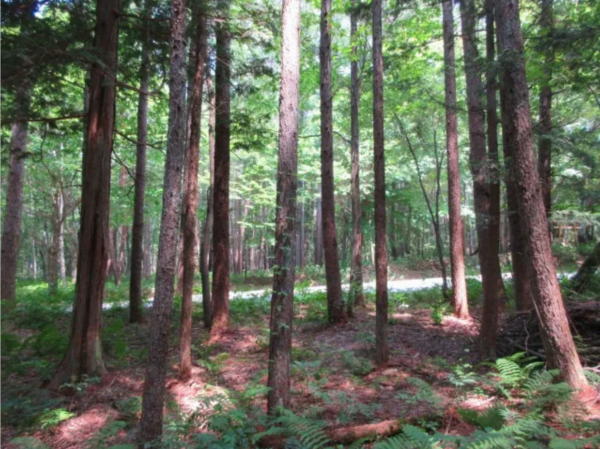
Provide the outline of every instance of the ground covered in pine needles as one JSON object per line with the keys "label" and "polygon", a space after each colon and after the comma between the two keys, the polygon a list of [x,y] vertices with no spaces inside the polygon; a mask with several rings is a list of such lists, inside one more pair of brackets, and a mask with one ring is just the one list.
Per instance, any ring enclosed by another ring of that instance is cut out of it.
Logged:
{"label": "ground covered in pine needles", "polygon": [[[174,305],[171,358],[168,371],[164,447],[281,447],[293,440],[296,447],[319,447],[314,441],[303,440],[301,435],[318,435],[331,446],[350,443],[352,439],[367,436],[357,446],[433,448],[440,447],[468,447],[600,447],[600,441],[587,440],[600,432],[598,403],[592,400],[584,409],[572,397],[566,385],[555,382],[553,374],[542,369],[544,364],[523,354],[504,358],[494,363],[479,363],[476,346],[481,285],[469,280],[469,294],[474,320],[460,321],[448,315],[449,310],[438,289],[390,295],[390,362],[385,369],[376,369],[371,360],[374,353],[374,298],[367,294],[367,308],[355,310],[355,316],[347,324],[331,326],[326,323],[326,294],[308,292],[300,286],[295,303],[292,411],[274,424],[265,417],[268,346],[269,299],[265,296],[232,301],[232,330],[210,340],[202,325],[200,305],[195,306],[193,335],[195,364],[191,380],[182,383],[177,379],[179,304]],[[101,379],[93,378],[64,386],[57,393],[43,389],[66,347],[70,317],[64,308],[72,299],[72,289],[63,290],[49,303],[42,289],[34,284],[19,289],[25,301],[3,321],[2,350],[2,447],[12,448],[48,447],[58,449],[132,448],[140,415],[148,325],[127,325],[127,310],[117,306],[105,312],[104,343],[105,361],[110,372]],[[126,288],[109,287],[106,302],[119,303]],[[401,433],[395,440],[386,440],[392,433]],[[589,371],[591,380],[600,381],[600,377]],[[490,446],[476,444],[490,440]]]}

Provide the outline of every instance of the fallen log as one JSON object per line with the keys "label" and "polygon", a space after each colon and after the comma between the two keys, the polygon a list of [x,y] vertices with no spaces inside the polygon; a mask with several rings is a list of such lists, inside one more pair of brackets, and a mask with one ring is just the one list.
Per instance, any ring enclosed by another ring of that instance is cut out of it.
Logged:
{"label": "fallen log", "polygon": [[405,423],[401,419],[383,421],[378,423],[361,425],[335,429],[328,432],[331,442],[342,444],[350,444],[357,440],[366,439],[372,440],[378,438],[391,436],[399,432]]}

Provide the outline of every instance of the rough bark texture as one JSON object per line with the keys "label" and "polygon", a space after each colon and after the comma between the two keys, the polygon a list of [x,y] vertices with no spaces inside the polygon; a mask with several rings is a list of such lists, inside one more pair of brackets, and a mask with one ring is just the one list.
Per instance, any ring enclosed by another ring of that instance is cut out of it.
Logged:
{"label": "rough bark texture", "polygon": [[378,366],[385,366],[389,360],[388,333],[388,300],[387,277],[387,260],[385,186],[384,132],[383,66],[382,41],[382,0],[372,0],[372,18],[373,98],[374,179],[375,263],[376,287],[376,362]]}
{"label": "rough bark texture", "polygon": [[66,354],[50,384],[54,388],[74,378],[80,379],[82,375],[97,376],[105,373],[101,344],[102,303],[107,272],[110,239],[109,234],[111,163],[115,117],[115,76],[117,63],[119,0],[98,0],[96,15],[95,48],[105,64],[92,64],[90,86],[90,98],[86,146],[83,156],[82,183],[78,263],[72,326],[70,340]]}
{"label": "rough bark texture", "polygon": [[215,112],[214,93],[210,76],[207,76],[207,88],[209,91],[209,142],[210,186],[207,195],[207,211],[203,231],[200,259],[200,267],[202,282],[202,292],[203,320],[206,328],[210,327],[212,312],[212,307],[210,285],[209,264],[209,260],[211,244],[211,237],[214,219],[213,215],[214,169],[215,141],[214,137],[215,127]]}
{"label": "rough bark texture", "polygon": [[197,24],[197,39],[194,59],[196,64],[189,102],[190,116],[189,138],[187,152],[184,185],[182,219],[183,223],[183,287],[180,335],[180,355],[179,376],[181,380],[187,380],[191,375],[192,360],[191,356],[192,308],[192,301],[197,252],[197,226],[196,211],[198,204],[198,173],[201,130],[201,113],[204,78],[204,64],[206,59],[207,45],[204,13],[200,12],[196,18]]}
{"label": "rough bark texture", "polygon": [[331,81],[331,0],[321,0],[320,38],[320,62],[321,130],[321,182],[323,245],[324,245],[327,292],[328,318],[330,323],[338,323],[346,321],[347,317],[342,298],[341,279],[335,218],[334,185],[333,158],[333,111]]}
{"label": "rough bark texture", "polygon": [[169,123],[163,194],[163,201],[160,232],[155,287],[155,293],[148,351],[148,361],[145,378],[139,436],[140,444],[155,441],[162,435],[166,371],[171,320],[179,229],[179,203],[186,131],[186,112],[184,103],[186,82],[185,59],[186,6],[184,0],[171,0],[170,74]]}
{"label": "rough bark texture", "polygon": [[499,0],[496,5],[497,34],[502,73],[501,98],[504,132],[510,136],[515,143],[512,165],[515,177],[519,217],[521,221],[527,259],[529,263],[536,309],[542,328],[542,337],[549,366],[559,370],[564,381],[576,389],[584,389],[588,386],[570,330],[554,266],[547,221],[538,175],[531,119],[522,34],[519,16],[518,2],[514,0]]}
{"label": "rough bark texture", "polygon": [[[136,160],[134,206],[131,245],[130,294],[130,323],[140,323],[143,319],[142,280],[144,257],[144,217],[147,145],[148,103],[148,94],[150,78],[150,64],[149,31],[147,27],[142,44],[142,58],[140,68],[140,90],[138,98],[137,133]],[[151,10],[150,0],[145,0],[146,27],[149,26],[149,18]]]}
{"label": "rough bark texture", "polygon": [[315,217],[314,252],[315,264],[321,266],[323,265],[323,230],[321,225],[322,221],[322,213],[321,198],[317,198],[315,202]]}
{"label": "rough bark texture", "polygon": [[[553,56],[552,48],[553,8],[553,0],[541,0],[541,10],[539,23],[543,37],[541,44],[543,48],[544,56],[544,60],[541,75],[541,81],[539,97],[539,125],[538,168],[543,200],[548,219],[551,213],[551,176],[552,142],[551,134],[552,132],[552,91],[551,87]],[[551,234],[549,222],[549,233]]]}
{"label": "rough bark texture", "polygon": [[[48,291],[50,295],[55,294],[58,288],[59,275],[61,275],[61,254],[64,262],[64,239],[63,235],[64,215],[64,199],[61,191],[53,193],[52,237],[51,244],[48,251],[48,260],[47,273]],[[61,248],[63,252],[61,253]]]}
{"label": "rough bark texture", "polygon": [[498,252],[494,252],[491,246],[491,239],[489,233],[491,218],[491,205],[490,178],[486,151],[485,116],[482,100],[484,91],[481,75],[475,30],[476,18],[475,4],[473,0],[462,0],[460,4],[461,9],[462,35],[467,96],[470,148],[470,167],[473,178],[473,197],[476,216],[476,221],[478,244],[478,254],[483,290],[483,306],[480,333],[480,351],[485,358],[494,358],[498,318],[498,280],[501,276]]}
{"label": "rough bark texture", "polygon": [[364,301],[362,266],[362,252],[363,238],[361,226],[360,183],[359,142],[359,106],[361,85],[358,70],[358,49],[355,41],[357,31],[358,11],[356,10],[357,0],[353,0],[353,9],[351,15],[351,31],[352,51],[351,74],[351,185],[352,217],[352,245],[351,270],[348,306],[349,314],[354,306],[364,307]]}
{"label": "rough bark texture", "polygon": [[269,390],[267,408],[270,413],[275,413],[278,407],[290,408],[290,366],[292,339],[294,287],[295,277],[295,258],[294,245],[296,233],[297,181],[297,170],[300,66],[300,0],[283,0],[282,27],[280,101],[279,124],[279,150],[277,184],[277,203],[275,239],[275,263],[271,309],[268,384]]}
{"label": "rough bark texture", "polygon": [[214,191],[214,218],[213,241],[214,252],[213,273],[213,311],[211,325],[211,333],[216,334],[228,328],[229,324],[229,191],[230,165],[230,66],[231,62],[230,47],[230,34],[228,21],[229,7],[229,0],[219,0],[218,5],[221,21],[216,23],[216,89],[215,106],[216,110],[215,125],[215,168]]}
{"label": "rough bark texture", "polygon": [[455,67],[453,9],[452,0],[445,0],[442,5],[443,11],[444,70],[445,86],[446,132],[448,183],[448,199],[450,230],[450,246],[452,293],[451,300],[455,316],[462,319],[469,318],[466,288],[464,257],[464,246],[463,225],[461,217],[461,189],[458,142]]}
{"label": "rough bark texture", "polygon": [[[10,149],[10,166],[7,179],[6,202],[4,213],[4,219],[2,231],[1,264],[2,273],[1,278],[1,299],[13,302],[15,301],[17,267],[22,223],[24,162],[27,155],[28,121],[16,119],[13,123],[11,132]],[[19,118],[27,117],[30,108],[32,85],[26,78],[17,88],[15,96],[15,116]]]}
{"label": "rough bark texture", "polygon": [[494,5],[494,0],[485,0],[486,36],[486,59],[487,63],[486,76],[486,101],[487,123],[488,167],[490,203],[488,236],[490,240],[488,244],[491,257],[498,260],[498,277],[497,282],[498,298],[502,301],[507,300],[502,277],[499,257],[500,249],[500,217],[500,179],[498,145],[498,124],[496,90],[497,92],[496,69],[494,65],[495,57]]}

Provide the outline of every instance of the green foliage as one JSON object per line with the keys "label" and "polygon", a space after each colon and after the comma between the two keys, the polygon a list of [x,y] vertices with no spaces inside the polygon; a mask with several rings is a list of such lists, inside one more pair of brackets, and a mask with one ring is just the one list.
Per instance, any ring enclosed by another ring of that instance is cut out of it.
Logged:
{"label": "green foliage", "polygon": [[278,418],[275,419],[272,426],[267,431],[256,434],[253,438],[253,442],[256,443],[262,438],[268,435],[281,435],[292,436],[287,440],[286,446],[301,449],[324,449],[330,444],[330,440],[324,430],[324,423],[312,420],[296,415],[292,411],[285,409],[280,409]]}
{"label": "green foliage", "polygon": [[442,325],[444,317],[448,314],[449,308],[449,303],[445,302],[439,302],[433,305],[431,312],[431,318],[434,324],[438,326]]}
{"label": "green foliage", "polygon": [[468,423],[476,426],[482,429],[487,429],[500,430],[506,423],[505,414],[506,409],[503,405],[498,405],[484,410],[482,412],[471,409],[458,409],[457,411],[462,420]]}
{"label": "green foliage", "polygon": [[421,379],[412,377],[410,377],[405,380],[411,387],[412,392],[402,392],[397,394],[397,397],[402,399],[409,405],[413,405],[426,404],[436,410],[440,409],[442,405],[442,402],[440,398],[429,384]]}
{"label": "green foliage", "polygon": [[341,359],[344,366],[347,369],[355,376],[363,377],[372,372],[374,368],[373,363],[369,359],[357,356],[353,351],[342,351],[341,354]]}
{"label": "green foliage", "polygon": [[55,427],[63,421],[67,420],[77,415],[63,408],[46,411],[38,418],[37,422],[41,429],[46,429],[50,428]]}
{"label": "green foliage", "polygon": [[7,332],[1,332],[1,349],[3,356],[10,356],[14,351],[18,350],[21,346],[21,342],[18,336],[14,334]]}
{"label": "green foliage", "polygon": [[36,438],[30,437],[18,437],[10,440],[10,444],[16,449],[50,449],[50,447],[46,445],[42,442]]}

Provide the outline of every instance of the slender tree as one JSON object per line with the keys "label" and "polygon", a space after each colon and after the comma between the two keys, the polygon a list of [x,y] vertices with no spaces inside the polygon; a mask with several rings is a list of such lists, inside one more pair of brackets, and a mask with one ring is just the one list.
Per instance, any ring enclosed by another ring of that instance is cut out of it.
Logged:
{"label": "slender tree", "polygon": [[217,4],[221,18],[216,24],[216,61],[215,132],[215,174],[213,200],[214,204],[213,243],[214,251],[213,274],[213,288],[211,333],[215,335],[227,329],[229,325],[229,220],[229,190],[230,168],[230,78],[231,70],[230,35],[228,19],[229,13],[229,0],[219,0]]}
{"label": "slender tree", "polygon": [[206,58],[207,46],[205,20],[204,12],[200,10],[196,16],[197,33],[194,59],[196,64],[189,102],[190,118],[189,135],[184,182],[183,205],[182,217],[183,223],[183,287],[180,335],[180,355],[179,378],[186,381],[191,375],[192,301],[197,250],[198,230],[196,215],[196,211],[198,204],[198,173],[201,127],[201,111],[204,80],[204,65]]}
{"label": "slender tree", "polygon": [[281,68],[280,91],[279,130],[279,150],[277,182],[277,201],[275,247],[275,264],[271,305],[270,338],[268,377],[269,390],[267,407],[270,413],[274,413],[278,407],[290,407],[290,368],[293,316],[293,307],[295,272],[295,258],[294,245],[296,233],[297,181],[298,142],[300,63],[300,0],[284,0],[282,18]]}
{"label": "slender tree", "polygon": [[[9,301],[9,306],[15,301],[17,266],[22,224],[24,166],[27,155],[28,125],[27,119],[30,111],[32,88],[31,80],[26,75],[16,87],[14,102],[14,120],[12,124],[9,152],[9,171],[7,179],[6,200],[2,230],[1,251],[1,258],[0,262],[2,270],[0,289],[1,299]],[[37,5],[37,1],[31,1],[21,8],[21,23],[20,36],[26,37],[30,23],[34,19],[34,15]]]}
{"label": "slender tree", "polygon": [[96,10],[96,25],[94,46],[103,61],[92,64],[91,71],[87,139],[83,155],[81,207],[76,289],[70,340],[66,354],[49,386],[56,389],[64,382],[79,378],[83,375],[95,376],[105,374],[101,343],[102,307],[110,243],[109,235],[111,160],[115,119],[115,77],[117,65],[119,0],[98,0]]}
{"label": "slender tree", "polygon": [[351,315],[353,306],[364,306],[364,300],[362,266],[362,252],[363,238],[361,224],[360,185],[359,142],[359,110],[361,83],[358,71],[358,50],[356,39],[358,17],[357,0],[353,0],[351,15],[351,38],[352,50],[351,73],[351,157],[351,189],[352,211],[352,244],[351,271],[348,304],[348,310]]}
{"label": "slender tree", "polygon": [[209,102],[209,147],[210,185],[207,194],[207,207],[206,218],[204,223],[200,257],[200,267],[202,282],[202,293],[203,315],[204,324],[206,328],[210,327],[212,312],[212,306],[210,286],[209,264],[209,260],[211,244],[211,236],[213,227],[214,215],[213,199],[214,185],[214,167],[215,145],[214,133],[215,131],[215,112],[214,91],[212,87],[212,80],[209,74],[206,78]]}
{"label": "slender tree", "polygon": [[389,360],[388,333],[388,304],[387,271],[388,260],[386,234],[385,175],[384,142],[384,109],[383,86],[382,21],[382,0],[372,0],[372,31],[373,87],[373,119],[374,161],[375,247],[376,303],[376,362],[379,367],[387,364]]}
{"label": "slender tree", "polygon": [[468,110],[470,149],[470,167],[473,178],[473,195],[476,220],[478,244],[478,255],[482,280],[483,292],[483,302],[482,321],[480,331],[480,349],[485,358],[495,358],[495,342],[497,330],[499,295],[498,285],[502,282],[498,252],[491,248],[491,238],[489,234],[491,218],[491,183],[486,151],[485,120],[484,106],[482,101],[484,92],[475,32],[476,16],[474,0],[461,0],[460,5],[461,10],[462,34]]}
{"label": "slender tree", "polygon": [[139,71],[140,85],[138,100],[137,131],[136,158],[134,205],[131,245],[130,296],[130,323],[140,323],[143,319],[142,282],[144,255],[144,217],[146,174],[147,137],[148,115],[148,92],[150,84],[150,34],[149,27],[150,17],[152,8],[150,0],[145,0],[144,8],[145,20],[145,28],[142,41],[141,62]]}
{"label": "slender tree", "polygon": [[[551,179],[552,171],[551,167],[552,155],[552,90],[551,85],[552,75],[553,53],[552,49],[553,43],[551,42],[553,26],[553,0],[541,0],[541,9],[539,23],[542,30],[543,38],[540,42],[544,56],[539,97],[539,132],[538,155],[538,166],[543,198],[547,216],[550,217],[551,209]],[[551,226],[549,221],[549,231]]]}
{"label": "slender tree", "polygon": [[333,110],[331,80],[331,14],[332,0],[321,0],[320,40],[320,81],[321,111],[321,182],[323,243],[325,256],[325,266],[327,290],[328,318],[330,323],[338,323],[346,321],[347,317],[342,298],[341,279],[335,219],[333,157]]}
{"label": "slender tree", "polygon": [[512,165],[515,176],[518,212],[522,225],[526,253],[530,268],[529,273],[532,279],[534,298],[536,309],[542,330],[541,334],[549,366],[559,370],[564,381],[576,389],[587,389],[588,385],[576,349],[570,330],[554,266],[547,219],[540,187],[534,145],[524,53],[524,49],[517,0],[499,0],[496,5],[497,38],[501,64],[501,101],[503,132],[509,136],[508,143],[514,144]]}
{"label": "slender tree", "polygon": [[469,318],[465,274],[463,225],[461,215],[461,184],[458,145],[455,63],[454,48],[454,33],[453,0],[444,0],[442,4],[443,12],[444,69],[445,87],[446,133],[448,180],[448,196],[450,231],[450,252],[451,264],[452,296],[451,300],[455,316],[462,319]]}
{"label": "slender tree", "polygon": [[185,151],[186,123],[186,115],[184,102],[186,83],[186,36],[186,6],[184,0],[172,0],[171,5],[169,125],[163,189],[163,200],[155,285],[155,293],[149,339],[148,356],[143,393],[142,408],[139,436],[140,445],[155,441],[162,435],[163,415],[168,348],[173,300],[177,250],[179,233],[179,197],[181,190],[182,169]]}

